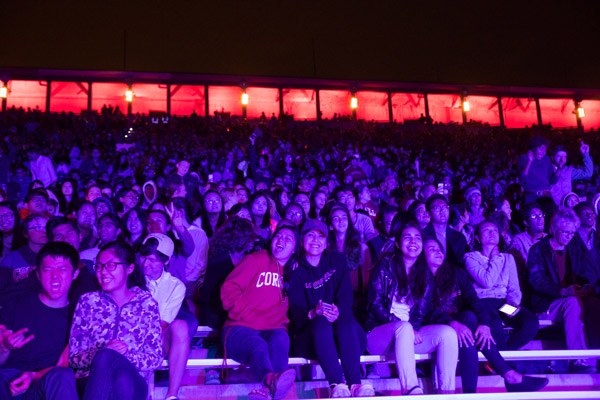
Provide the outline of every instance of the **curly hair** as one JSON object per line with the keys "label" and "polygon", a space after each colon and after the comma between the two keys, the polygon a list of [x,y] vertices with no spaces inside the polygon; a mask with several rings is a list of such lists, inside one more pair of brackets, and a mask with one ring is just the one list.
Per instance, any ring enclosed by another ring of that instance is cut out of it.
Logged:
{"label": "curly hair", "polygon": [[216,230],[214,237],[210,240],[209,251],[211,255],[223,252],[243,252],[253,244],[257,237],[253,223],[243,218],[237,217],[234,216],[227,220],[221,227]]}

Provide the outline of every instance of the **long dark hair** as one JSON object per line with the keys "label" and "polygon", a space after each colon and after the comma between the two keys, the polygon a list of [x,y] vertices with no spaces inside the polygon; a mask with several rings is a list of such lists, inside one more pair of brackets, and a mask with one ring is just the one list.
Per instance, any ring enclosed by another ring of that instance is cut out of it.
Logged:
{"label": "long dark hair", "polygon": [[202,198],[201,207],[201,215],[202,227],[206,234],[208,238],[212,238],[215,233],[210,223],[204,202],[206,198],[209,194],[214,194],[218,195],[221,199],[221,209],[219,213],[218,220],[216,226],[217,229],[224,224],[226,217],[222,196],[218,192],[214,190],[209,190],[204,193]]}
{"label": "long dark hair", "polygon": [[389,257],[382,257],[381,262],[387,258],[390,264],[390,268],[395,272],[398,282],[398,286],[397,294],[399,298],[407,296],[409,292],[414,299],[421,299],[425,294],[426,283],[421,279],[422,273],[427,267],[422,251],[411,269],[410,275],[406,275],[406,267],[403,259],[403,255],[401,249],[401,240],[403,232],[409,228],[413,228],[421,232],[417,223],[411,221],[402,226],[395,234],[395,242],[394,249]]}
{"label": "long dark hair", "polygon": [[[347,207],[341,203],[336,202],[331,207],[327,216],[327,223],[329,227],[333,227],[332,220],[333,212],[337,210],[343,211],[348,219],[348,228],[345,234],[344,241],[343,252],[346,256],[348,262],[348,266],[350,270],[356,269],[360,266],[362,257],[361,250],[360,235],[353,224]],[[336,235],[333,233],[328,236],[328,245],[329,249],[336,250],[337,245],[336,240]]]}
{"label": "long dark hair", "polygon": [[254,221],[254,214],[252,213],[252,209],[253,203],[262,197],[266,200],[267,208],[260,224],[256,228],[269,228],[271,220],[271,207],[270,200],[269,196],[267,192],[262,190],[255,193],[254,194],[249,201],[250,205],[250,209],[253,221]]}
{"label": "long dark hair", "polygon": [[[455,268],[447,260],[445,256],[442,264],[438,269],[436,274],[433,278],[433,304],[435,308],[444,305],[454,292],[455,284]],[[436,238],[430,237],[423,241],[425,247],[425,242],[432,241],[436,243],[443,249],[441,242]],[[431,274],[428,267],[425,275],[423,278],[427,280],[427,274]]]}
{"label": "long dark hair", "polygon": [[117,240],[108,243],[101,247],[99,254],[105,251],[112,250],[121,261],[127,263],[127,265],[134,264],[134,269],[127,279],[127,287],[130,288],[136,286],[143,290],[147,290],[145,276],[143,272],[136,262],[136,255],[132,246],[123,241]]}

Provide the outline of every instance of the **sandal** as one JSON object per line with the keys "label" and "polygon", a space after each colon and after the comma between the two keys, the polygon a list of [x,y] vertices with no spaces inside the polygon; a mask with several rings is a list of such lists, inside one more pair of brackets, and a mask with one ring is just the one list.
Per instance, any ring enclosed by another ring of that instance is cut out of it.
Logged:
{"label": "sandal", "polygon": [[[405,394],[406,395],[419,395],[424,394],[423,390],[420,386],[416,385],[409,389]],[[412,393],[415,392],[417,393]]]}
{"label": "sandal", "polygon": [[280,400],[284,398],[290,389],[293,385],[296,378],[296,372],[293,368],[289,368],[279,373],[274,374],[272,379],[269,383],[270,393],[274,400]]}
{"label": "sandal", "polygon": [[261,388],[252,390],[248,395],[248,400],[272,400],[270,389],[263,385]]}

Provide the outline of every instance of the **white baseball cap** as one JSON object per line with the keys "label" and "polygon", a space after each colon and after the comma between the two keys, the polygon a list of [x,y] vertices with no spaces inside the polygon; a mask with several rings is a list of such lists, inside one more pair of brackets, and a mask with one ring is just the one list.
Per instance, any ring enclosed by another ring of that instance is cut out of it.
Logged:
{"label": "white baseball cap", "polygon": [[151,233],[145,238],[143,243],[145,244],[150,238],[155,238],[158,242],[157,250],[161,253],[170,258],[174,252],[174,244],[171,238],[165,234],[159,233]]}

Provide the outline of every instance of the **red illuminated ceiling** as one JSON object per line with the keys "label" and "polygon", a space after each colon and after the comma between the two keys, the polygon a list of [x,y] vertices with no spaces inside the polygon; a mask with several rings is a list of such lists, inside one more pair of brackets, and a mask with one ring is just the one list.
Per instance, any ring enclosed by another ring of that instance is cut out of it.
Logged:
{"label": "red illuminated ceiling", "polygon": [[[129,86],[122,82],[94,82],[90,85],[85,81],[69,81],[9,80],[7,84],[8,93],[6,101],[7,107],[21,107],[45,111],[48,103],[50,112],[68,112],[79,113],[87,110],[90,103],[92,110],[99,111],[106,105],[127,112],[129,104],[125,100],[125,93]],[[200,115],[220,113],[233,116],[242,116],[244,112],[241,102],[243,88],[233,85],[170,85],[170,96],[166,96],[168,85],[153,83],[133,83],[131,87],[134,94],[130,109],[133,113],[148,114],[154,112],[169,112],[177,116]],[[314,89],[259,87],[247,87],[248,103],[246,107],[246,116],[251,119],[278,116],[281,112],[297,120],[314,120],[318,119],[317,102],[318,96],[322,119],[332,119],[336,117],[351,118],[353,113],[350,106],[352,95],[350,90]],[[425,117],[425,94],[378,91],[374,90],[358,90],[355,95],[358,103],[355,116],[361,120],[381,122],[394,121],[400,123]],[[501,96],[501,106],[505,126],[509,128],[521,128],[538,124],[538,112],[535,99],[530,97],[517,97]],[[575,103],[572,98],[540,98],[538,100],[542,123],[559,128],[577,127]],[[435,123],[463,123],[463,112],[460,94],[440,94],[432,93],[427,95],[429,115]],[[496,126],[501,125],[499,97],[491,96],[468,95],[464,98],[469,102],[470,109],[466,114],[466,120]],[[580,120],[585,129],[600,129],[600,101],[583,99],[581,103],[586,115]]]}

